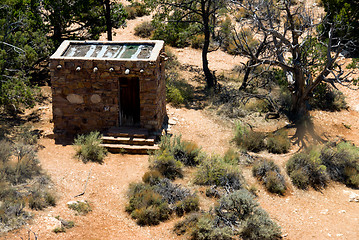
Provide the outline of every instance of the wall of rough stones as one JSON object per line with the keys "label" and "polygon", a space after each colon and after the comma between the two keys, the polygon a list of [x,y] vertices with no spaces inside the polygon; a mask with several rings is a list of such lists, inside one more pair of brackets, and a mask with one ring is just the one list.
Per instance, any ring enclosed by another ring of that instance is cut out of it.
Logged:
{"label": "wall of rough stones", "polygon": [[50,59],[50,66],[51,74],[54,132],[57,136],[70,137],[80,133],[84,133],[96,130],[102,131],[114,126],[119,126],[119,77],[138,77],[140,88],[140,121],[141,127],[155,131],[160,130],[166,113],[166,97],[164,67],[164,60],[159,56],[156,61],[126,60],[96,60],[78,59],[74,58]]}

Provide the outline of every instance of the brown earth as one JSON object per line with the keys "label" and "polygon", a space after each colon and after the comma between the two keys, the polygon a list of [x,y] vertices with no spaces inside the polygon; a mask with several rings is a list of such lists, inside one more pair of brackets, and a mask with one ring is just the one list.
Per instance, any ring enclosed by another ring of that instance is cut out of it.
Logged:
{"label": "brown earth", "polygon": [[[58,196],[57,206],[48,208],[43,211],[34,212],[34,218],[29,224],[18,230],[9,233],[0,237],[2,239],[18,239],[25,238],[29,228],[37,234],[39,239],[150,239],[156,240],[163,239],[185,239],[175,235],[172,231],[176,218],[154,227],[140,227],[133,221],[125,211],[126,200],[126,193],[129,183],[139,181],[148,167],[148,156],[132,155],[110,154],[102,165],[94,163],[84,164],[74,158],[74,148],[70,145],[64,146],[55,143],[52,138],[51,103],[49,102],[40,108],[36,107],[32,110],[41,116],[41,120],[33,125],[37,128],[43,130],[43,136],[38,143],[42,146],[38,154],[42,166],[51,177]],[[285,239],[359,239],[359,203],[349,202],[349,191],[359,194],[359,190],[350,189],[341,184],[332,183],[325,189],[321,191],[310,190],[306,191],[299,190],[290,185],[290,192],[284,197],[279,197],[268,193],[252,176],[249,168],[244,168],[243,172],[249,184],[255,184],[259,190],[258,197],[260,204],[281,227]],[[233,124],[220,118],[209,111],[180,108],[176,109],[168,105],[168,115],[178,123],[171,128],[173,133],[182,135],[183,139],[194,141],[209,153],[223,154],[230,146],[230,141],[233,136]],[[315,111],[311,113],[318,132],[330,138],[345,138],[359,144],[359,113],[358,92],[339,87],[346,94],[349,107],[348,111],[334,112]],[[216,71],[229,70],[240,60],[220,51],[210,53],[210,67]],[[200,51],[189,48],[174,50],[180,62],[197,66],[201,65]],[[94,210],[85,216],[77,216],[67,207],[66,202],[83,199],[89,201]],[[140,21],[149,20],[151,17],[144,17],[128,21],[127,28],[116,30],[115,40],[139,39],[133,36],[133,29]],[[56,234],[52,232],[54,228],[53,217],[58,216],[62,219],[74,221],[76,226],[65,233]],[[290,153],[283,155],[274,155],[263,152],[257,155],[274,160],[279,165],[284,168],[285,163],[298,148],[294,147]],[[263,124],[259,123],[253,127],[262,130],[271,131],[284,124],[283,121],[271,120]],[[82,192],[88,175],[91,170],[91,173],[85,195],[78,198],[73,197]],[[50,88],[46,86],[43,90],[50,96]],[[185,180],[192,181],[187,174]],[[291,181],[286,177],[287,183]]]}

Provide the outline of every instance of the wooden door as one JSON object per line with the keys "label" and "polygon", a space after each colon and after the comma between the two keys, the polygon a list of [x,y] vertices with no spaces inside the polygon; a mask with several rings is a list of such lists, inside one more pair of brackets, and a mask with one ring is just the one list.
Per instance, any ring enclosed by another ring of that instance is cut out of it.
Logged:
{"label": "wooden door", "polygon": [[120,94],[119,92],[120,98],[120,117],[119,121],[121,126],[140,126],[140,109],[139,86],[139,78],[133,77],[124,77],[119,79],[120,85]]}

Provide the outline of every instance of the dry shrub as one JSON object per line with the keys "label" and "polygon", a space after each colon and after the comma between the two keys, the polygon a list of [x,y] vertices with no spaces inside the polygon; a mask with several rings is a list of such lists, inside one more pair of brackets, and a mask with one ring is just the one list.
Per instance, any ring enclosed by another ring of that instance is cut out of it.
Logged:
{"label": "dry shrub", "polygon": [[236,190],[241,188],[245,185],[245,181],[240,170],[238,166],[234,166],[230,164],[225,163],[223,159],[217,156],[212,156],[203,161],[199,166],[197,171],[195,175],[195,183],[201,185],[215,185],[225,187],[229,189],[233,189]]}
{"label": "dry shrub", "polygon": [[306,189],[310,186],[317,190],[322,188],[326,186],[329,180],[329,177],[326,170],[327,169],[320,158],[320,151],[319,147],[314,147],[309,149],[308,149],[301,153],[296,154],[288,160],[287,165],[286,163],[287,172],[291,179],[294,185],[301,189]]}
{"label": "dry shrub", "polygon": [[150,169],[155,170],[157,170],[162,175],[167,178],[170,179],[174,180],[178,177],[182,178],[183,176],[183,171],[182,169],[183,165],[180,161],[176,160],[172,154],[167,150],[163,150],[165,151],[159,153],[159,154],[152,156],[153,159],[151,161]]}
{"label": "dry shrub", "polygon": [[265,145],[264,141],[265,137],[264,133],[259,132],[255,132],[245,127],[242,123],[238,122],[236,125],[236,127],[234,141],[238,147],[242,148],[244,150],[254,152],[258,152],[264,149],[265,149]]}
{"label": "dry shrub", "polygon": [[80,135],[74,140],[74,144],[76,152],[76,157],[77,157],[85,163],[89,162],[90,161],[94,162],[103,163],[104,158],[107,154],[107,150],[102,146],[101,145],[102,141],[101,139],[102,135],[98,132],[96,131],[90,133],[86,135]]}
{"label": "dry shrub", "polygon": [[204,44],[204,38],[205,38],[203,34],[198,35],[194,36],[191,40],[191,47],[197,49],[202,49]]}
{"label": "dry shrub", "polygon": [[149,171],[148,171],[143,175],[142,180],[143,182],[148,184],[153,185],[157,184],[163,177],[163,175],[157,170],[151,170]]}
{"label": "dry shrub", "polygon": [[274,133],[270,133],[267,138],[267,150],[272,153],[280,154],[287,153],[291,145],[290,138],[289,140],[287,131],[283,130],[281,130]]}
{"label": "dry shrub", "polygon": [[151,35],[154,29],[154,28],[150,21],[144,21],[137,25],[134,29],[135,33],[133,33],[137,36],[144,38],[149,38]]}
{"label": "dry shrub", "polygon": [[85,201],[76,201],[76,202],[69,204],[68,205],[69,208],[77,212],[76,213],[76,214],[81,215],[85,215],[92,211],[92,208],[89,202]]}
{"label": "dry shrub", "polygon": [[263,182],[266,188],[269,192],[275,193],[280,195],[284,195],[286,190],[286,186],[284,178],[279,168],[273,161],[261,160],[262,161],[257,161],[253,166],[252,170],[253,176],[257,177],[258,179],[259,180]]}

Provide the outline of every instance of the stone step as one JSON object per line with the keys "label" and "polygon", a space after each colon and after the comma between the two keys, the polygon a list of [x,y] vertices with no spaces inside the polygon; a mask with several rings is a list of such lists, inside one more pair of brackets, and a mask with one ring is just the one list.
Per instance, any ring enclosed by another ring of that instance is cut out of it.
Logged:
{"label": "stone step", "polygon": [[112,127],[104,134],[106,135],[116,137],[130,137],[143,138],[147,138],[147,137],[149,134],[147,129],[140,128],[126,127]]}
{"label": "stone step", "polygon": [[129,137],[121,137],[107,136],[103,136],[102,138],[102,142],[106,144],[118,144],[137,145],[144,145],[153,146],[155,141],[155,137],[154,136],[146,137],[148,138]]}
{"label": "stone step", "polygon": [[160,148],[156,145],[152,146],[142,145],[137,145],[117,144],[101,144],[101,146],[105,147],[109,152],[114,153],[119,153],[138,154],[147,154],[151,152],[153,152]]}

